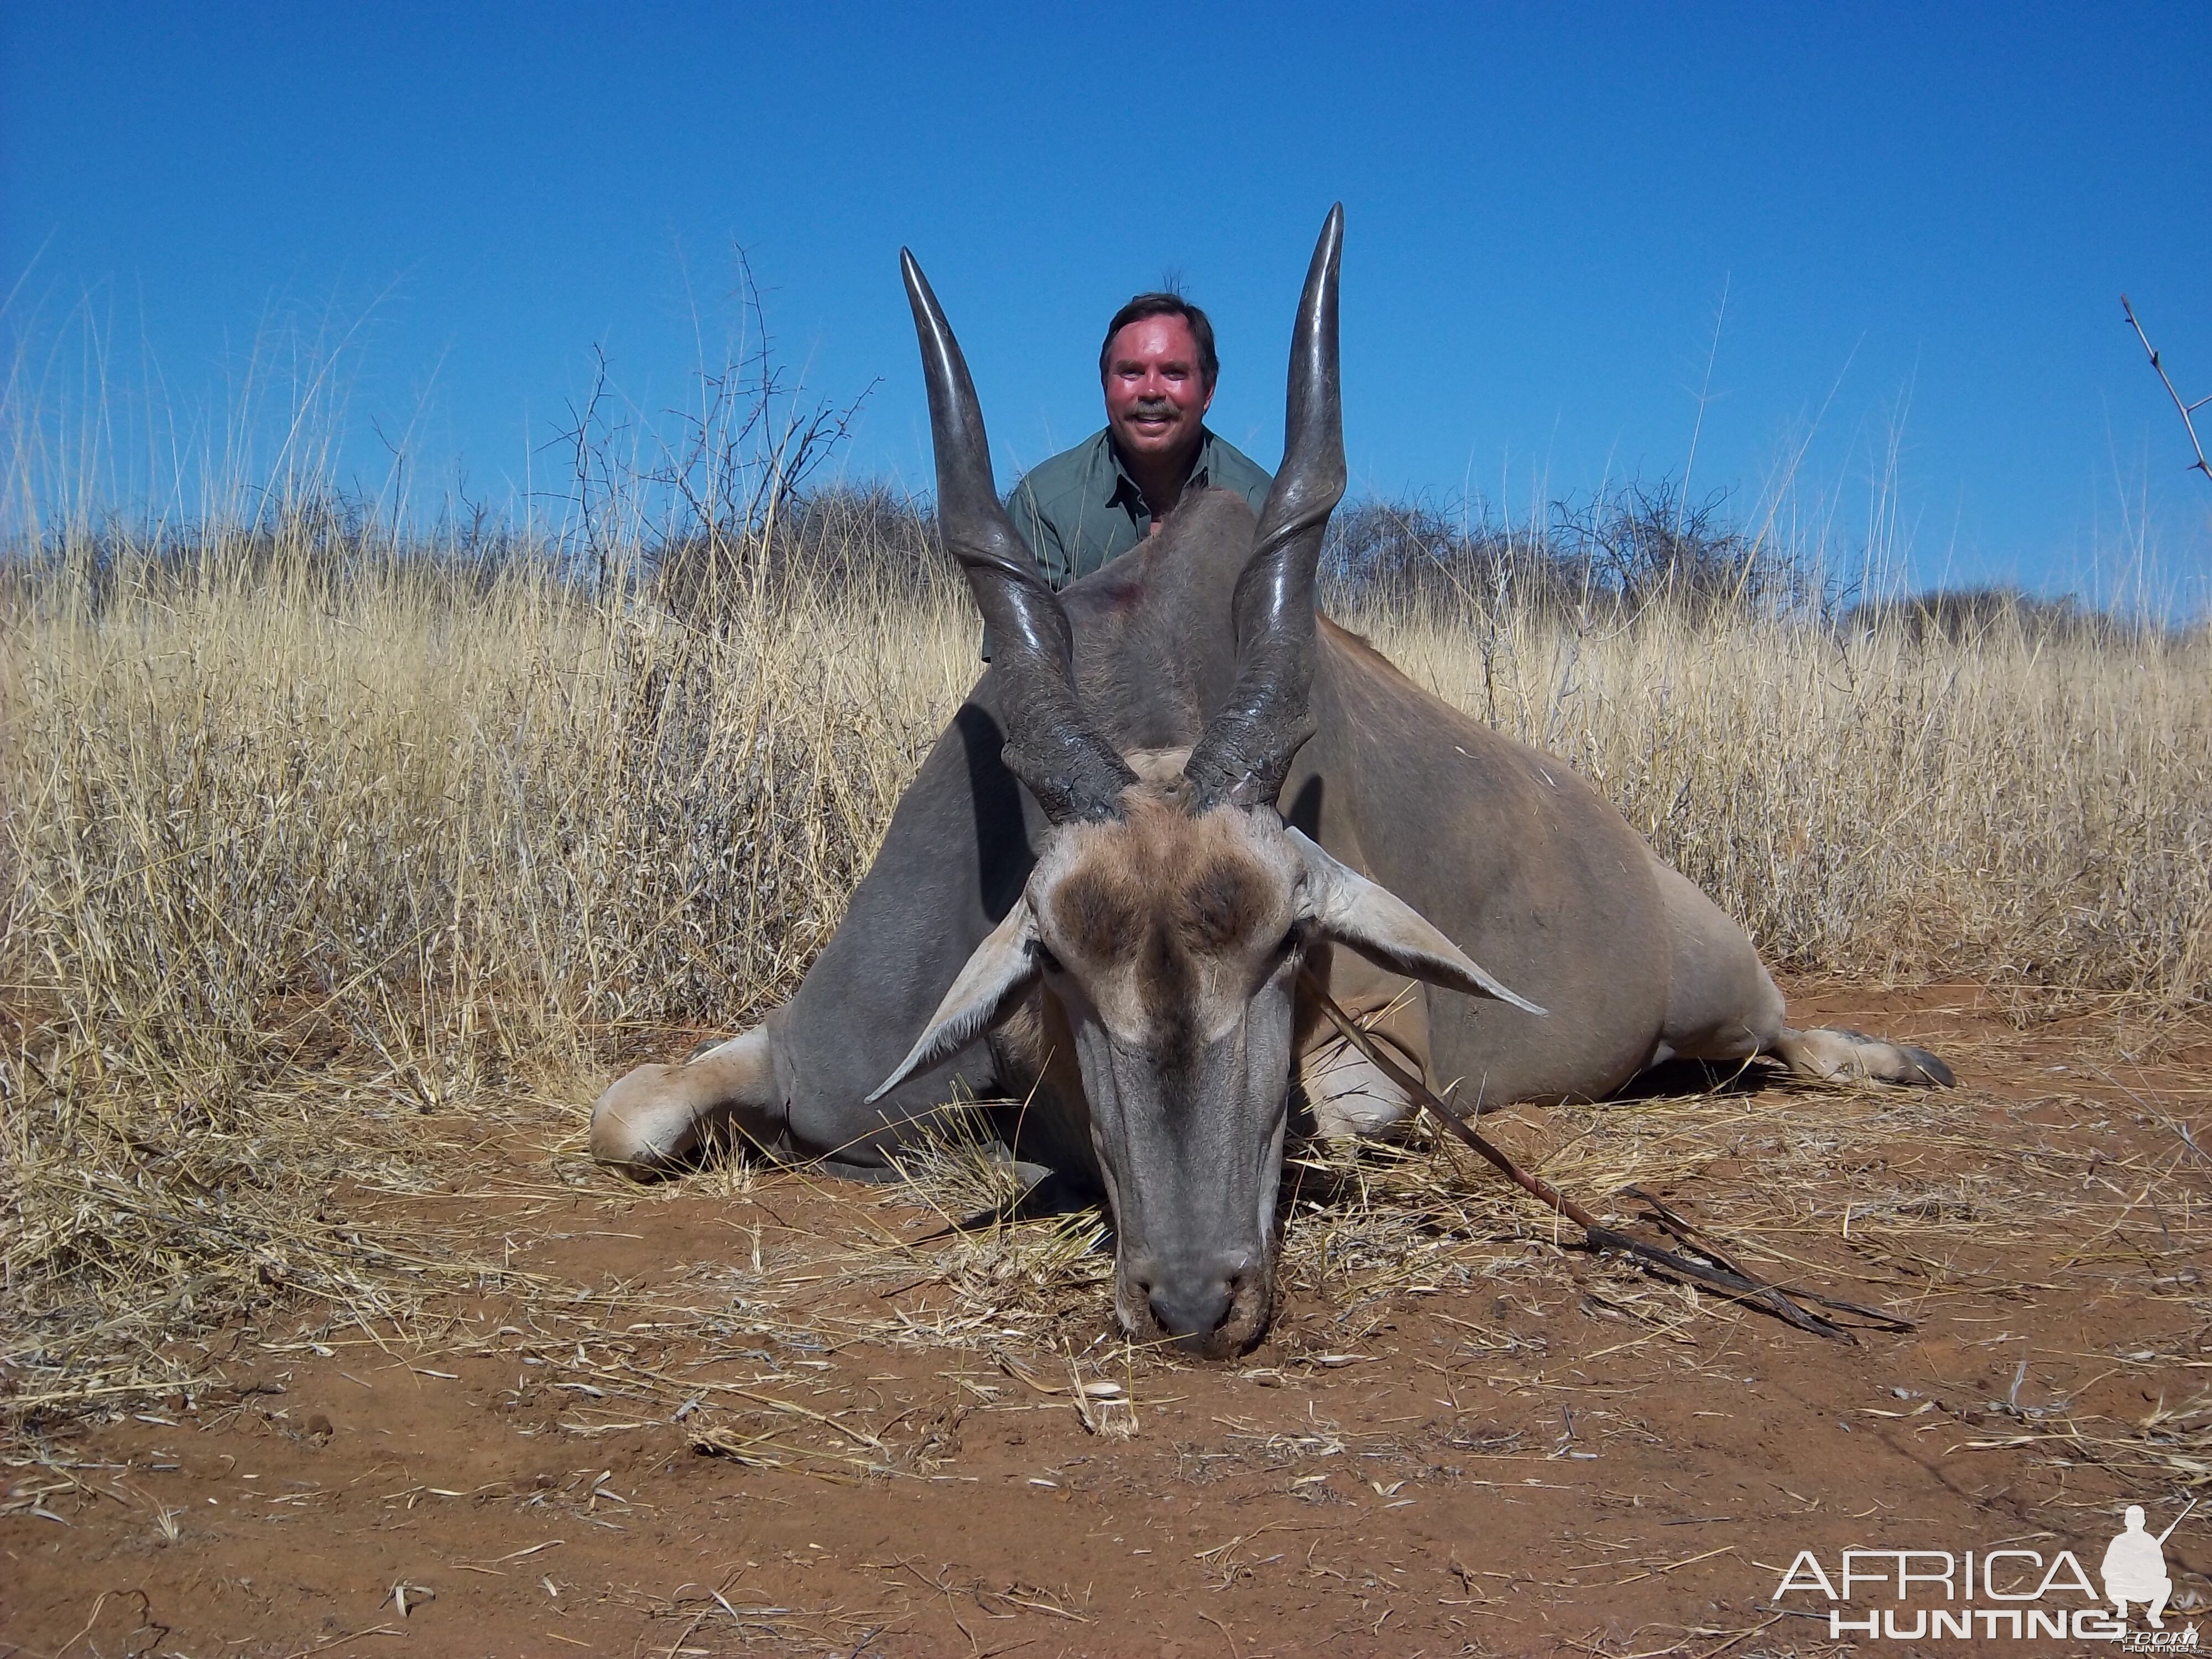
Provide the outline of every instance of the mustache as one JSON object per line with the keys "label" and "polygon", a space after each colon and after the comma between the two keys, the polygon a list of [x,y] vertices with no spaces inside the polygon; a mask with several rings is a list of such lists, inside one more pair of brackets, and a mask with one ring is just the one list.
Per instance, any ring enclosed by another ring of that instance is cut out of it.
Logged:
{"label": "mustache", "polygon": [[1166,398],[1140,398],[1132,405],[1132,413],[1140,416],[1171,416],[1176,412],[1175,404]]}

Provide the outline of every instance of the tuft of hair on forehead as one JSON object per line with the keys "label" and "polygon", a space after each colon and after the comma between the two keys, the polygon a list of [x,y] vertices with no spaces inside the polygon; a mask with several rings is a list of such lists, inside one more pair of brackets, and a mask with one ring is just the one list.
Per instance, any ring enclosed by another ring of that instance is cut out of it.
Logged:
{"label": "tuft of hair on forehead", "polygon": [[1051,917],[1069,948],[1095,962],[1126,961],[1146,944],[1211,955],[1228,949],[1271,921],[1284,898],[1284,877],[1254,846],[1243,813],[1189,814],[1179,777],[1144,780],[1124,793],[1126,816],[1116,823],[1082,826],[1073,837],[1066,868],[1050,887]]}

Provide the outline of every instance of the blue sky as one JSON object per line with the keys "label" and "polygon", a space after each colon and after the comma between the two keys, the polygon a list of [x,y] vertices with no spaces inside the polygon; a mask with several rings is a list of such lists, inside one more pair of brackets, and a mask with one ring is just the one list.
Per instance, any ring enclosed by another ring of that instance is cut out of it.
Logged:
{"label": "blue sky", "polygon": [[0,260],[13,331],[38,362],[83,314],[100,319],[116,408],[148,389],[172,414],[225,409],[259,331],[334,323],[347,334],[348,465],[375,471],[383,435],[404,434],[420,489],[462,477],[480,497],[559,484],[554,436],[602,348],[621,392],[647,415],[682,400],[686,374],[726,338],[734,242],[748,252],[780,353],[814,393],[842,402],[877,383],[840,465],[851,475],[927,484],[926,425],[895,252],[910,243],[950,310],[975,369],[1004,480],[1097,426],[1097,336],[1115,305],[1173,270],[1217,319],[1225,364],[1213,425],[1267,465],[1277,458],[1286,324],[1312,237],[1330,200],[1347,204],[1344,315],[1347,436],[1357,489],[1529,505],[1627,476],[1681,475],[1696,433],[1693,487],[1733,486],[1744,509],[1787,472],[1790,525],[1847,562],[1870,538],[1899,553],[1917,583],[2016,579],[2037,588],[2102,588],[2139,550],[2194,608],[2212,558],[2212,483],[2190,472],[2182,428],[2119,315],[2128,290],[2187,395],[2212,393],[2212,7],[1897,6],[1071,7],[52,6],[9,1],[0,97]]}

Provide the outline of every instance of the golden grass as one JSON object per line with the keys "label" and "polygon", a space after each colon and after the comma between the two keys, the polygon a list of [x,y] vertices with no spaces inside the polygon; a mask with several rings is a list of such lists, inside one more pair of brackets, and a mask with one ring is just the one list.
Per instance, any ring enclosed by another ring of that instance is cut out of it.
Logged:
{"label": "golden grass", "polygon": [[1768,617],[1694,625],[1666,617],[1589,629],[1399,612],[1347,617],[1414,678],[1513,736],[1565,758],[1595,782],[1661,853],[1747,927],[1771,963],[1897,981],[1946,975],[2129,992],[2173,1006],[2203,1001],[2212,981],[2212,647],[2202,628],[2188,636],[2120,629],[2039,634],[2005,618],[1968,641],[1914,641],[1897,628],[1849,635]]}
{"label": "golden grass", "polygon": [[[961,592],[755,587],[707,624],[576,591],[524,562],[486,573],[395,555],[332,568],[283,537],[175,563],[25,575],[9,591],[0,670],[7,1052],[0,1062],[0,1257],[10,1313],[0,1366],[18,1415],[154,1385],[185,1364],[165,1341],[301,1293],[387,1316],[477,1268],[347,1223],[329,1200],[342,1181],[400,1190],[460,1151],[425,1146],[416,1113],[533,1098],[580,1109],[621,1059],[748,1023],[790,991],[839,918],[905,782],[975,673],[975,622]],[[2202,635],[2036,637],[2002,626],[1965,644],[1831,634],[1779,619],[1589,625],[1392,609],[1346,617],[1420,681],[1580,768],[1785,964],[1874,977],[1948,975],[2119,993],[2154,1012],[2201,1006],[2212,985],[2212,653]],[[1098,1281],[1077,1229],[954,1239],[945,1268],[991,1307]],[[1334,1257],[1291,1222],[1291,1273],[1419,1279],[1439,1228],[1413,1199],[1425,1176],[1397,1182],[1389,1239],[1368,1224]]]}

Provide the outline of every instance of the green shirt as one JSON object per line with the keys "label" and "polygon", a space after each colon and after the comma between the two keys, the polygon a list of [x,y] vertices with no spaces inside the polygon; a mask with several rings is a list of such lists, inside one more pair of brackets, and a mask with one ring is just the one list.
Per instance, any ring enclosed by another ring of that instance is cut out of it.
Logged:
{"label": "green shirt", "polygon": [[[1061,588],[1141,544],[1151,532],[1153,518],[1140,489],[1124,467],[1106,429],[1084,443],[1041,463],[1021,478],[1006,501],[1006,508],[1053,589]],[[1185,489],[1224,488],[1243,495],[1257,515],[1273,483],[1269,474],[1226,441],[1202,427],[1200,446]]]}

